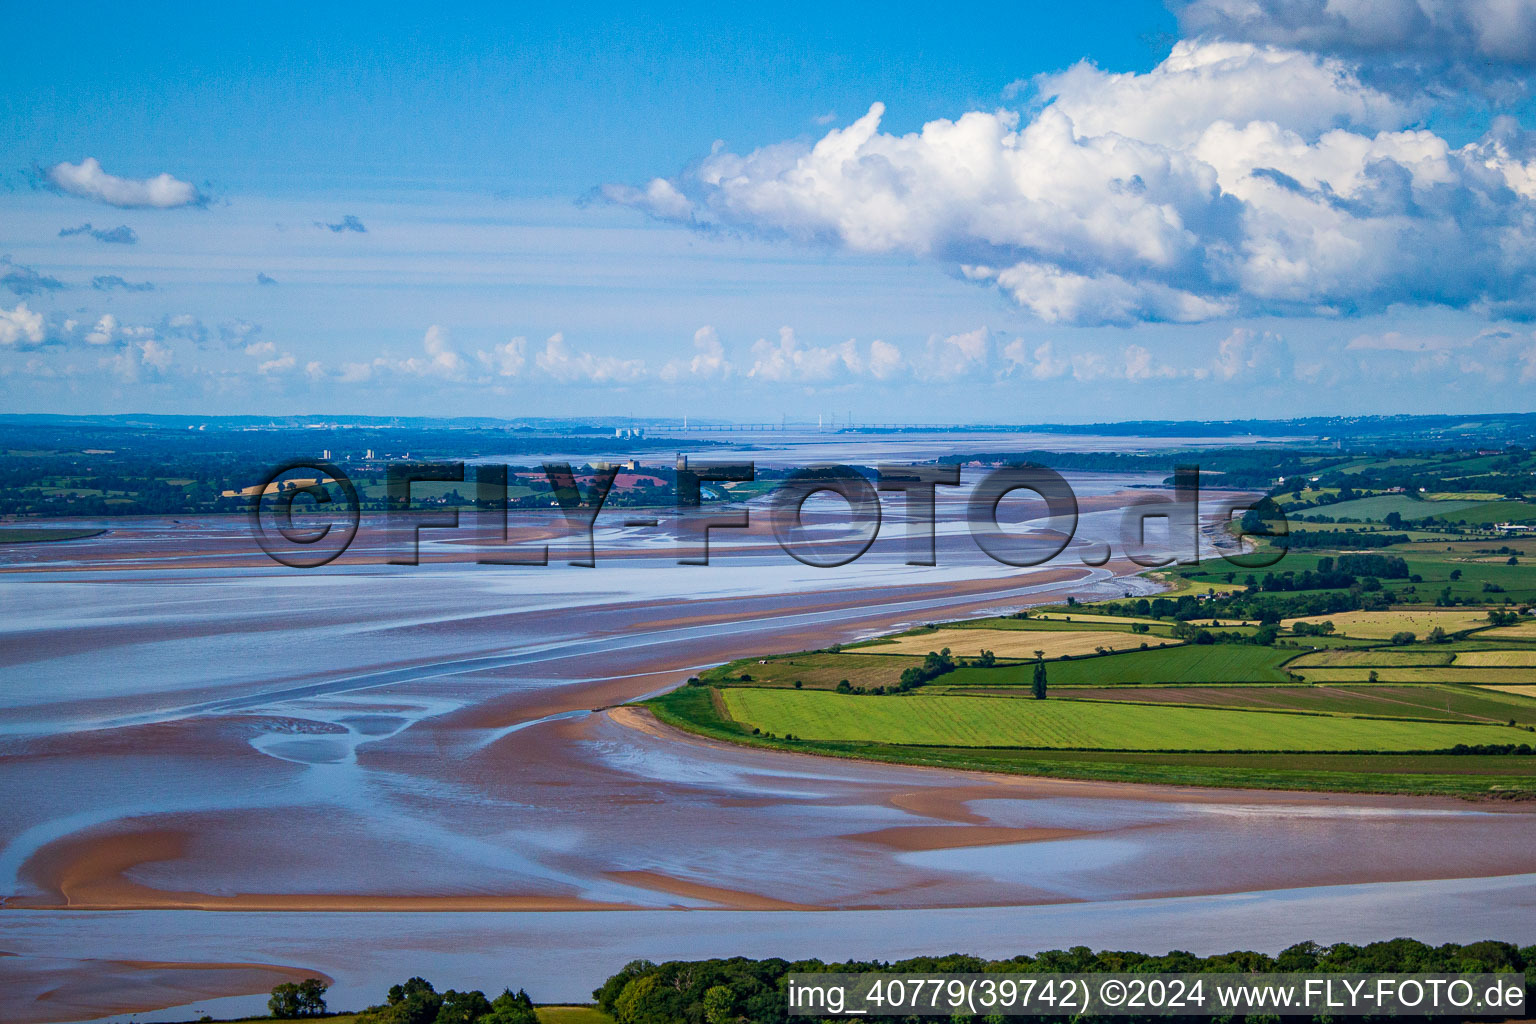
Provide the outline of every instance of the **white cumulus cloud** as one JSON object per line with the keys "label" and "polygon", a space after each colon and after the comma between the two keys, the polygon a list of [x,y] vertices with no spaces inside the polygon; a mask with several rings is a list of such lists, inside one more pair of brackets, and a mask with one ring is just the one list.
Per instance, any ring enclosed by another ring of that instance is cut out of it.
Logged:
{"label": "white cumulus cloud", "polygon": [[41,344],[45,338],[44,318],[40,313],[30,310],[26,302],[21,302],[13,309],[7,310],[0,306],[0,345],[11,347]]}
{"label": "white cumulus cloud", "polygon": [[985,372],[990,364],[991,346],[990,332],[985,326],[972,331],[943,337],[933,336],[928,339],[921,364],[922,375],[933,380],[950,380]]}
{"label": "white cumulus cloud", "polygon": [[1051,380],[1064,376],[1070,369],[1070,359],[1057,354],[1054,343],[1050,341],[1041,341],[1032,346],[1020,337],[1003,346],[1002,357],[1009,364],[1007,373],[1022,371],[1036,380]]}
{"label": "white cumulus cloud", "polygon": [[479,350],[476,354],[477,360],[497,376],[514,377],[519,375],[527,363],[526,350],[526,338],[519,336],[501,344],[493,346],[491,350]]}
{"label": "white cumulus cloud", "polygon": [[888,380],[898,375],[906,366],[899,347],[882,340],[877,339],[871,342],[866,364],[870,375],[879,380]]}
{"label": "white cumulus cloud", "polygon": [[1051,381],[1069,378],[1079,381],[1091,381],[1106,378],[1117,378],[1136,383],[1158,380],[1170,380],[1193,375],[1158,359],[1150,349],[1140,344],[1125,345],[1114,363],[1105,352],[1080,348],[1070,353],[1058,351],[1055,341],[1047,340],[1031,344],[1019,337],[1001,348],[1002,376],[1026,376],[1036,381]]}
{"label": "white cumulus cloud", "polygon": [[258,372],[264,376],[271,376],[285,374],[294,369],[297,364],[296,357],[291,353],[283,353],[282,355],[272,359],[264,361],[258,365]]}
{"label": "white cumulus cloud", "polygon": [[137,342],[155,339],[157,332],[150,326],[122,324],[115,315],[109,313],[101,316],[93,327],[85,334],[84,339],[87,344],[99,346]]}
{"label": "white cumulus cloud", "polygon": [[787,141],[740,155],[720,146],[683,174],[639,189],[611,190],[608,197],[682,224],[729,227],[874,253],[905,253],[951,263],[971,280],[991,283],[1043,321],[1073,324],[1129,324],[1142,321],[1193,322],[1244,314],[1335,315],[1380,311],[1394,304],[1437,304],[1499,315],[1536,317],[1536,135],[1503,118],[1484,137],[1459,146],[1423,127],[1424,99],[1404,100],[1364,80],[1348,59],[1246,41],[1208,39],[1179,42],[1161,64],[1144,74],[1111,74],[1086,63],[1032,82],[1025,111],[973,111],[902,135],[882,131],[883,104],[810,144]]}
{"label": "white cumulus cloud", "polygon": [[169,346],[152,337],[146,340],[121,346],[113,355],[105,356],[98,360],[98,365],[107,370],[128,385],[143,380],[145,367],[159,375],[168,370],[173,360],[173,353]]}
{"label": "white cumulus cloud", "polygon": [[152,338],[138,344],[141,359],[144,365],[163,371],[168,368],[173,360],[172,350],[165,344]]}
{"label": "white cumulus cloud", "polygon": [[1259,332],[1246,328],[1237,328],[1220,341],[1211,372],[1215,378],[1224,381],[1241,379],[1278,381],[1290,378],[1294,372],[1294,361],[1288,345],[1283,338],[1268,332]]}
{"label": "white cumulus cloud", "polygon": [[660,372],[661,379],[670,382],[691,378],[704,380],[711,379],[723,379],[731,375],[733,367],[727,358],[724,347],[715,329],[711,326],[705,325],[697,330],[693,337],[694,355],[688,359],[673,359],[664,364]]}
{"label": "white cumulus cloud", "polygon": [[777,343],[761,338],[752,345],[753,362],[747,376],[756,380],[777,383],[818,384],[863,377],[885,380],[897,374],[905,363],[895,346],[877,340],[862,348],[854,338],[833,346],[806,345],[800,342],[790,326],[779,328]]}
{"label": "white cumulus cloud", "polygon": [[62,192],[123,208],[170,208],[204,204],[206,200],[196,187],[167,173],[144,179],[123,178],[106,172],[96,158],[87,157],[78,164],[60,162],[47,170],[47,180]]}
{"label": "white cumulus cloud", "polygon": [[643,361],[596,354],[573,349],[560,332],[547,338],[544,349],[536,355],[535,362],[539,370],[551,377],[564,382],[609,383],[629,383],[644,376],[645,366]]}
{"label": "white cumulus cloud", "polygon": [[1127,380],[1138,381],[1173,378],[1179,376],[1179,371],[1173,366],[1157,361],[1150,350],[1144,346],[1133,344],[1125,347],[1122,354],[1124,360],[1123,375]]}
{"label": "white cumulus cloud", "polygon": [[437,324],[427,327],[423,340],[424,356],[415,356],[393,363],[392,367],[402,373],[415,376],[435,377],[453,380],[463,379],[466,369],[465,360],[451,345],[447,330]]}

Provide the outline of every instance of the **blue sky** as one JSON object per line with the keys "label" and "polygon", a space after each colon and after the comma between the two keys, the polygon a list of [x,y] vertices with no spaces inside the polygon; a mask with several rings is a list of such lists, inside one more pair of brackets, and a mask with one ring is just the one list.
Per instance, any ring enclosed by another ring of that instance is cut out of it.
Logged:
{"label": "blue sky", "polygon": [[1158,4],[1115,3],[1090,20],[1046,6],[976,5],[963,18],[930,4],[894,5],[879,12],[814,4],[729,9],[719,4],[678,5],[651,15],[628,5],[466,5],[455,10],[417,5],[178,5],[151,19],[131,10],[102,10],[85,19],[42,4],[8,14],[15,33],[40,44],[17,49],[0,69],[6,106],[0,141],[25,164],[95,155],[107,166],[147,174],[169,169],[231,193],[310,195],[317,189],[443,186],[567,200],[604,182],[642,179],[705,153],[716,138],[749,147],[815,131],[815,118],[831,113],[858,116],[877,98],[901,111],[894,124],[915,129],[927,120],[993,102],[1012,80],[1090,56],[1108,68],[1146,70],[1162,57],[1157,37],[1175,32],[1175,19]]}
{"label": "blue sky", "polygon": [[1383,2],[1365,21],[1354,3],[1195,0],[1171,10],[1158,3],[885,8],[633,9],[182,7],[78,13],[36,5],[9,13],[18,46],[0,70],[0,369],[5,411],[180,412],[815,417],[999,422],[1525,408],[1535,378],[1536,173],[1528,88],[1536,40],[1530,4]]}

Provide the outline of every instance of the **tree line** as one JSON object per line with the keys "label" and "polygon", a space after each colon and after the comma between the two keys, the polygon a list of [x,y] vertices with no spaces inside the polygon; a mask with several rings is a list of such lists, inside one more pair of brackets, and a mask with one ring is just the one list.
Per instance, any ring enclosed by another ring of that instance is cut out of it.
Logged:
{"label": "tree line", "polygon": [[[1192,972],[1251,973],[1329,972],[1386,973],[1400,972],[1525,973],[1528,996],[1536,975],[1536,947],[1491,941],[1436,946],[1402,938],[1365,945],[1298,943],[1273,956],[1245,950],[1203,957],[1179,950],[1160,956],[1130,952],[1098,951],[1081,946],[998,960],[960,954],[911,958],[892,962],[799,960],[735,958],[657,963],[634,960],[593,992],[599,1007],[621,1024],[783,1024],[787,1019],[785,988],[790,973],[998,973],[1035,974],[1093,972]],[[1124,1017],[1104,1018],[1117,1024],[1148,1022],[1210,1021],[1212,1017]],[[984,1018],[1017,1022],[1061,1020],[1057,1018]],[[960,1016],[949,1018],[906,1018],[972,1022],[976,1019]],[[1278,1019],[1254,1017],[1236,1019],[1273,1022]]]}

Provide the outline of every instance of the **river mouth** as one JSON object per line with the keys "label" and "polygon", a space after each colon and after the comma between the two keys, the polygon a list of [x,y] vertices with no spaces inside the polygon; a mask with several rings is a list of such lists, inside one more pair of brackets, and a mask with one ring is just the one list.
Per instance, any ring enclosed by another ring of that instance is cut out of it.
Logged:
{"label": "river mouth", "polygon": [[[198,940],[223,963],[308,966],[373,989],[391,962],[377,943],[344,964],[294,935],[355,912],[469,915],[490,911],[531,922],[604,913],[639,947],[654,933],[661,947],[703,955],[759,949],[720,923],[705,928],[719,943],[689,943],[671,915],[753,928],[741,914],[766,915],[786,949],[815,948],[828,936],[865,934],[874,913],[908,914],[958,943],[980,908],[1014,908],[1064,924],[1050,941],[1074,942],[1063,907],[1125,908],[1166,900],[1169,928],[1240,892],[1253,920],[1335,886],[1413,886],[1454,879],[1456,894],[1536,871],[1530,808],[1331,794],[1263,794],[1023,779],[805,757],[717,745],[604,710],[678,684],[702,667],[742,656],[813,648],[919,623],[1148,586],[1128,563],[1089,568],[1069,560],[1024,571],[985,561],[963,533],[940,532],[938,568],[909,567],[899,528],[845,573],[799,565],[750,532],[707,568],[678,566],[671,550],[632,530],[599,536],[599,571],[560,565],[528,570],[475,565],[445,541],[416,568],[362,561],[305,574],[264,564],[242,549],[236,522],[140,523],[48,558],[29,551],[0,575],[8,609],[3,659],[15,685],[0,698],[0,776],[8,793],[27,793],[0,827],[1,945],[0,974],[16,974],[29,957],[118,957],[139,913],[221,923],[155,958],[207,962]],[[1082,480],[1081,493],[1104,506],[1083,516],[1082,540],[1109,535],[1125,479]],[[1461,927],[1466,907],[1450,896],[1392,928],[1394,934]],[[472,975],[477,961],[421,941],[419,955]],[[533,962],[545,954],[502,935],[496,948]],[[615,966],[569,953],[572,978]],[[540,998],[583,998],[551,977]]]}

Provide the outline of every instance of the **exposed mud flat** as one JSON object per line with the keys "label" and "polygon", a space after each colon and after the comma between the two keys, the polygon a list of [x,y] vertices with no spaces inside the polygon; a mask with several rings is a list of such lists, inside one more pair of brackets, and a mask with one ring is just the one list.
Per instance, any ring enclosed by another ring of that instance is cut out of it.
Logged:
{"label": "exposed mud flat", "polygon": [[[909,566],[904,524],[894,519],[869,554],[841,570],[813,569],[784,556],[761,526],[712,545],[712,566],[678,566],[675,537],[626,528],[599,531],[597,570],[565,566],[558,542],[548,567],[479,566],[461,537],[424,538],[422,566],[384,565],[382,539],[366,530],[356,559],[310,572],[279,568],[253,552],[242,522],[139,522],[83,544],[17,556],[0,575],[0,661],[11,684],[0,693],[0,950],[0,974],[25,980],[29,1021],[70,1020],[266,991],[290,970],[338,977],[337,1006],[362,1005],[396,977],[437,971],[445,985],[526,984],[537,998],[581,998],[607,972],[658,947],[699,955],[815,949],[840,957],[839,934],[874,955],[869,913],[909,914],[949,949],[979,908],[1033,907],[1025,915],[1162,900],[1162,926],[1174,934],[1219,893],[1251,893],[1255,927],[1306,892],[1462,878],[1507,893],[1505,878],[1536,872],[1536,808],[1373,797],[1209,791],[990,776],[747,750],[674,732],[621,705],[731,657],[828,646],[914,623],[1149,587],[1128,561],[1088,568],[1074,554],[1118,539],[1118,505],[1142,494],[1109,479],[1085,485],[1078,538],[1059,561],[1029,570],[1002,566],[981,556],[951,509],[940,516],[937,567]],[[1446,899],[1397,918],[1391,934],[1454,929],[1498,899],[1466,880]],[[989,932],[999,942],[1071,944],[1119,934],[1087,910],[1045,929]],[[536,965],[538,973],[490,977],[491,963],[466,950],[483,931],[507,963]],[[560,915],[604,933],[615,940],[579,948]],[[357,923],[379,921],[417,913],[424,927]],[[451,943],[452,919],[471,931]],[[134,976],[115,987],[89,978]],[[104,976],[80,964],[114,962]]]}

